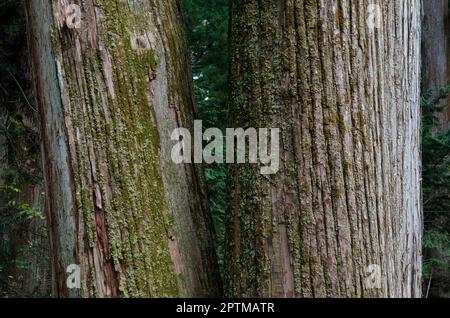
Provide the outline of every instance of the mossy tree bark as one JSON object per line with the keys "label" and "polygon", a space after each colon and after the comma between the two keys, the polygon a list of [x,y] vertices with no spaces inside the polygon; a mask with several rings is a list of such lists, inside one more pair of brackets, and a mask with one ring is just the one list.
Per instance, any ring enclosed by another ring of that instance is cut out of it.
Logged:
{"label": "mossy tree bark", "polygon": [[[324,0],[236,0],[231,3],[231,31],[230,38],[231,116],[233,124],[239,127],[273,127],[281,129],[280,152],[281,169],[275,176],[260,176],[259,166],[237,165],[231,169],[232,209],[228,223],[228,251],[225,280],[227,295],[235,296],[310,297],[421,297],[421,239],[422,221],[420,195],[420,108],[419,104],[420,60],[420,0],[373,1],[380,9],[381,19],[377,20],[368,6],[372,1]],[[381,280],[380,287],[376,284],[378,268]]]}
{"label": "mossy tree bark", "polygon": [[[41,118],[45,172],[48,199],[47,206],[53,255],[54,296],[113,297],[214,296],[218,291],[218,276],[212,239],[211,224],[204,202],[204,190],[200,167],[173,164],[170,157],[170,135],[176,127],[192,127],[196,113],[192,95],[191,78],[179,4],[174,0],[106,0],[70,1],[28,0],[27,5],[28,21],[37,95]],[[73,263],[81,267],[81,289],[68,289],[66,268]],[[82,9],[79,27],[75,9],[68,4],[76,4]]]}

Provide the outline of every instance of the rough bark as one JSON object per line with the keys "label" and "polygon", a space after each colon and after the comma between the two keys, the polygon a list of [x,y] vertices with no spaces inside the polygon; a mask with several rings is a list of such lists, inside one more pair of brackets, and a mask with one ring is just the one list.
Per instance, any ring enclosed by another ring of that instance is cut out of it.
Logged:
{"label": "rough bark", "polygon": [[[449,45],[450,27],[448,11],[448,0],[429,0],[423,1],[422,32],[422,91],[427,94],[431,91],[435,91],[434,95],[438,94],[437,90],[448,86],[450,77],[450,56]],[[439,105],[443,109],[438,115],[439,121],[443,129],[447,129],[450,121],[450,98],[445,98],[440,101]]]}
{"label": "rough bark", "polygon": [[[53,256],[54,296],[140,297],[189,296],[214,296],[218,291],[218,278],[212,241],[211,224],[204,202],[204,189],[199,166],[174,165],[170,158],[170,135],[176,127],[191,127],[196,113],[192,95],[191,79],[178,2],[174,0],[143,0],[139,1],[111,0],[66,1],[31,0],[27,2],[28,22],[33,52],[35,80],[41,119],[46,182],[48,195],[48,208]],[[81,265],[82,289],[68,289],[66,268],[71,264]],[[68,28],[74,20],[65,13],[67,6],[73,3],[81,7],[82,18],[80,28]]]}
{"label": "rough bark", "polygon": [[[236,1],[231,3],[231,31],[230,38],[231,116],[233,125],[240,127],[277,127],[281,129],[280,146],[280,171],[274,176],[261,176],[256,165],[237,165],[231,168],[232,209],[228,223],[228,251],[225,280],[227,295],[237,296],[311,297],[421,297],[421,241],[422,221],[420,195],[420,98],[420,0],[393,1],[303,0]],[[368,3],[379,4],[382,13],[379,28],[369,29]],[[381,288],[374,288],[366,282],[371,270],[370,265],[380,266]]]}

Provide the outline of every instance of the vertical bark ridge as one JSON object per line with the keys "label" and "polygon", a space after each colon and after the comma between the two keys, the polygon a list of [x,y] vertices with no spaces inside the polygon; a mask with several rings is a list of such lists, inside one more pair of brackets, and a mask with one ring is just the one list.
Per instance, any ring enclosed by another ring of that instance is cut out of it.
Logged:
{"label": "vertical bark ridge", "polygon": [[[281,129],[280,171],[274,176],[260,176],[257,168],[246,164],[230,168],[233,201],[228,230],[229,240],[226,277],[228,295],[238,296],[315,297],[420,297],[421,229],[419,150],[419,81],[420,1],[377,1],[272,0],[268,1],[234,1],[231,5],[231,111],[233,124],[239,127],[272,127]],[[377,4],[381,9],[382,15],[380,28],[369,29],[368,4]],[[370,288],[367,279],[370,264],[381,268],[381,288]]]}
{"label": "vertical bark ridge", "polygon": [[[176,127],[192,127],[196,112],[192,94],[191,79],[179,5],[176,1],[149,0],[141,1],[28,1],[27,5],[30,30],[34,40],[35,73],[43,126],[44,151],[47,168],[46,175],[49,197],[49,214],[51,218],[56,287],[56,296],[138,297],[213,296],[219,292],[218,275],[213,248],[211,222],[205,203],[201,168],[174,164],[170,156],[170,135]],[[71,264],[80,264],[82,276],[82,289],[70,291],[66,285],[66,267]],[[82,13],[80,29],[68,29],[66,7],[73,3],[79,5]]]}

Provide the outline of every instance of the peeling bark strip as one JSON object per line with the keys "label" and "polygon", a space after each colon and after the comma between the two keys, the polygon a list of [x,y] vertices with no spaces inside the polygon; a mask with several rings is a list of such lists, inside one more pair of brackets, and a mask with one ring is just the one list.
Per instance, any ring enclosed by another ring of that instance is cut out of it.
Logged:
{"label": "peeling bark strip", "polygon": [[[419,113],[420,47],[420,0],[375,1],[321,0],[234,0],[231,5],[230,71],[231,81],[231,119],[237,127],[279,127],[282,131],[280,172],[268,178],[260,176],[256,167],[243,164],[231,168],[232,210],[228,224],[229,243],[225,278],[227,295],[234,296],[312,297],[421,297],[421,239],[422,221],[420,197]],[[369,25],[377,25],[377,20],[368,23],[368,4],[378,5],[382,14],[378,28],[369,29]],[[381,288],[377,289],[370,279],[379,267],[381,274]]]}
{"label": "peeling bark strip", "polygon": [[[29,0],[27,4],[28,20],[37,94],[40,107],[49,213],[55,279],[54,296],[113,297],[215,296],[219,288],[210,221],[204,202],[205,193],[200,169],[196,166],[174,165],[170,159],[170,133],[177,127],[192,127],[195,114],[187,52],[178,4],[175,0],[144,0],[140,1],[110,0],[67,1]],[[80,264],[82,289],[69,291],[66,286],[66,268],[71,264]],[[70,3],[81,7],[81,21],[72,20],[75,11],[65,10]]]}

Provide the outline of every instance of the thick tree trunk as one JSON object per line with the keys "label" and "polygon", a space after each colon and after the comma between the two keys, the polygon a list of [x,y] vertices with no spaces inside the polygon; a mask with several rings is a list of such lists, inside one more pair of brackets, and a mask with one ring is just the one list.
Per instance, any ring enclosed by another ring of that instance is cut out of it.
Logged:
{"label": "thick tree trunk", "polygon": [[[55,296],[91,296],[104,297],[127,296],[214,296],[218,291],[218,277],[213,249],[210,219],[204,204],[204,192],[200,169],[195,166],[174,165],[170,157],[170,137],[172,130],[180,126],[191,128],[195,114],[188,60],[178,4],[176,0],[128,1],[122,0],[72,1],[28,0],[27,5],[28,19],[34,62],[35,81],[41,117],[43,144],[54,269]],[[69,275],[66,270],[72,263],[81,267],[81,289],[69,289],[65,283]],[[80,6],[81,22],[77,20],[76,8],[67,6],[73,3]]]}
{"label": "thick tree trunk", "polygon": [[[448,11],[448,0],[428,0],[423,2],[422,33],[422,91],[425,93],[430,93],[430,91],[435,91],[434,95],[438,94],[438,89],[444,88],[450,84],[450,53],[450,48],[449,44],[450,38],[450,27]],[[443,129],[448,129],[448,125],[450,121],[450,100],[448,97],[441,100],[439,104],[443,111],[438,114],[439,121]]]}
{"label": "thick tree trunk", "polygon": [[232,210],[228,225],[229,239],[225,281],[227,295],[238,296],[312,297],[421,297],[421,241],[422,221],[420,195],[420,108],[419,104],[420,64],[420,0],[388,1],[375,1],[382,16],[377,20],[377,7],[369,7],[369,1],[327,0],[235,0],[231,6],[231,116],[233,124],[242,127],[273,127],[281,129],[280,152],[280,171],[272,176],[260,176],[258,166],[238,165],[231,168]]}

